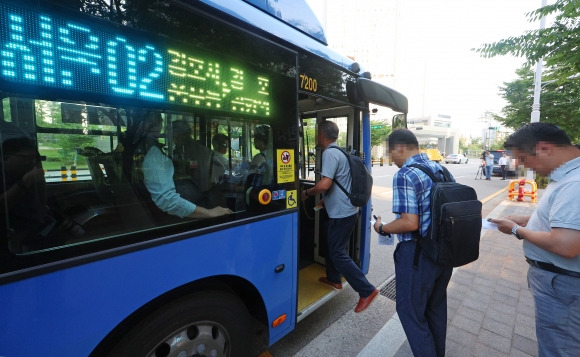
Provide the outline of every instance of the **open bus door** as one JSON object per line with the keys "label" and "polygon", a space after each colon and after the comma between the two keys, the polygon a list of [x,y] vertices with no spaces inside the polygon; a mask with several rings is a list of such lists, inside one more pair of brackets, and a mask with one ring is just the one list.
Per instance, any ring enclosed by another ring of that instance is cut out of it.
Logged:
{"label": "open bus door", "polygon": [[[327,247],[326,236],[326,225],[329,219],[325,209],[316,208],[322,198],[319,194],[302,203],[300,211],[299,283],[298,306],[298,320],[302,319],[338,292],[318,282],[319,277],[326,276],[325,263]],[[322,157],[322,148],[317,145],[318,124],[327,120],[335,122],[339,128],[338,146],[350,150],[358,148],[360,141],[360,130],[355,108],[342,106],[337,108],[301,113],[301,143],[300,148],[301,152],[300,161],[302,162],[300,174],[301,182],[301,189],[312,187],[321,179]],[[366,226],[359,223],[356,228],[348,248],[349,254],[357,264],[361,265],[359,255],[361,241],[365,236],[362,231]]]}

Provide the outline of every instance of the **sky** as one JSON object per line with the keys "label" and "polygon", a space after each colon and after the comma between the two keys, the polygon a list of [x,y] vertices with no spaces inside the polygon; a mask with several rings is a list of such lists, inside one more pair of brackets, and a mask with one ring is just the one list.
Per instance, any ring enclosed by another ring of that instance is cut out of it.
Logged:
{"label": "sky", "polygon": [[[471,50],[484,44],[523,34],[527,30],[539,29],[539,22],[529,22],[525,14],[540,7],[542,0],[399,0],[396,54],[398,63],[394,75],[393,88],[406,95],[409,100],[409,118],[438,114],[451,115],[454,122],[453,126],[459,128],[464,135],[478,136],[488,124],[482,119],[487,110],[499,114],[506,102],[500,97],[498,87],[517,78],[515,70],[525,63],[524,59],[507,56],[491,58],[483,58]],[[321,18],[325,0],[307,0],[314,12]],[[327,32],[327,38],[331,47],[340,41],[340,37]],[[369,6],[369,0],[350,0],[352,6]],[[361,40],[360,45],[376,48],[382,44],[369,44]],[[326,0],[326,7],[332,6],[334,0]]]}

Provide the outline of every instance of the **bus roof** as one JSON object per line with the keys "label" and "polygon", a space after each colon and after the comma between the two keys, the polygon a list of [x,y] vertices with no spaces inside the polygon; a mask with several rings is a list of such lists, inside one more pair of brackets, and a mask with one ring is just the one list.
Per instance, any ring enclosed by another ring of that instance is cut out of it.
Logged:
{"label": "bus roof", "polygon": [[[344,68],[349,69],[355,61],[345,56],[339,54],[328,48],[325,43],[320,42],[312,37],[283,21],[279,17],[275,17],[244,1],[238,0],[201,0],[201,2],[208,5],[259,29],[266,29],[268,33],[305,50],[337,64]],[[305,1],[303,0],[296,0],[297,4]],[[287,19],[291,15],[285,15]]]}
{"label": "bus roof", "polygon": [[[364,68],[350,58],[337,53],[326,46],[326,41],[322,27],[305,0],[292,0],[292,6],[287,7],[281,6],[273,7],[271,1],[261,0],[199,0],[204,3],[254,27],[267,30],[268,33],[309,52],[325,59],[355,73],[365,73]],[[389,107],[396,111],[407,113],[408,109],[407,97],[379,83],[358,78],[357,87],[364,100],[372,103]],[[357,66],[361,70],[352,70]]]}
{"label": "bus roof", "polygon": [[243,0],[259,8],[273,16],[278,18],[283,21],[312,37],[326,45],[328,44],[325,36],[324,29],[306,1],[304,0],[277,0],[276,2],[265,0]]}

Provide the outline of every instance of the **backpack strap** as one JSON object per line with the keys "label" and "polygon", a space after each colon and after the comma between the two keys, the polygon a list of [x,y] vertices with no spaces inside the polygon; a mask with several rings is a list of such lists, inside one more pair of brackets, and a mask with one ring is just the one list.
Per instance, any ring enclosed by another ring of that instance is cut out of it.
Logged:
{"label": "backpack strap", "polygon": [[439,164],[440,170],[439,168],[438,173],[442,175],[444,178],[443,180],[435,176],[435,175],[431,170],[427,168],[423,165],[415,164],[411,164],[406,167],[411,167],[416,168],[422,171],[427,175],[430,177],[433,182],[450,182],[452,181],[450,172],[444,167],[440,165]]}
{"label": "backpack strap", "polygon": [[[351,175],[352,177],[352,173],[350,171],[350,163],[348,158],[348,154],[342,149],[338,147],[334,146],[329,147],[327,148],[333,148],[337,149],[345,155],[347,160],[347,164],[349,165],[349,172]],[[345,194],[350,200],[350,195],[346,190],[339,182],[337,178],[336,180],[333,180],[337,185]]]}
{"label": "backpack strap", "polygon": [[[436,177],[434,173],[423,165],[417,164],[411,164],[406,167],[411,167],[416,168],[420,170],[426,174],[433,182],[452,181],[449,171],[443,166],[439,165],[441,169],[437,171],[444,176],[444,180],[442,180],[438,177]],[[418,265],[421,248],[419,241],[417,240],[413,263],[413,267],[416,271],[418,269]],[[419,221],[421,214],[421,204],[419,200],[418,201]],[[418,239],[422,238],[418,229],[416,233],[419,238]]]}

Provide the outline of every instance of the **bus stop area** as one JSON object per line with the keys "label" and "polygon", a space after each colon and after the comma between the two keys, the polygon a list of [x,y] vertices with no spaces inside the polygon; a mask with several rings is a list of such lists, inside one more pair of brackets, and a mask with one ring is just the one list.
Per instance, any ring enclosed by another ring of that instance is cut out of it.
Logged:
{"label": "bus stop area", "polygon": [[[479,260],[455,269],[448,287],[448,319],[446,356],[537,356],[537,344],[535,332],[535,318],[533,298],[527,284],[528,265],[524,258],[521,241],[495,230],[482,230]],[[387,281],[380,286],[381,295],[368,310],[360,314],[350,311],[298,352],[295,356],[311,356],[334,355],[366,357],[413,356],[402,327],[395,311],[394,292],[394,281]],[[504,190],[483,213],[484,218],[498,218],[513,214],[529,215],[537,205],[527,198],[520,202],[507,200]],[[381,320],[380,314],[390,314],[390,318],[377,332],[375,320]]]}

